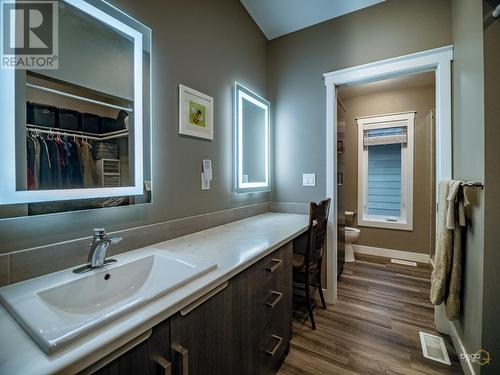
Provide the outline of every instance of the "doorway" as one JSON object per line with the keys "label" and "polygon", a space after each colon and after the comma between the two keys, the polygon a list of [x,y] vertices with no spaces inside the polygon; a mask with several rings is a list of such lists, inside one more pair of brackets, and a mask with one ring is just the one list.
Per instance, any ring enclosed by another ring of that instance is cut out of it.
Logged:
{"label": "doorway", "polygon": [[[330,211],[327,247],[328,252],[326,271],[327,276],[325,296],[328,303],[335,303],[337,296],[337,276],[338,264],[337,260],[338,220],[338,178],[337,174],[338,132],[338,97],[337,88],[341,86],[372,82],[404,76],[419,72],[433,72],[435,77],[435,96],[436,100],[435,117],[435,182],[452,177],[452,152],[451,113],[451,62],[453,58],[453,45],[439,48],[336,71],[325,73],[326,99],[326,196],[332,199],[332,207]],[[446,333],[448,324],[436,313],[436,328]]]}

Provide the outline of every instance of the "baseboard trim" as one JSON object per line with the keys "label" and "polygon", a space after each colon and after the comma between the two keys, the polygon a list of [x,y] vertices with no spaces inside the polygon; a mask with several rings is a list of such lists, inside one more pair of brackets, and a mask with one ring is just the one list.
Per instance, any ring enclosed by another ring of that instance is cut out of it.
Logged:
{"label": "baseboard trim", "polygon": [[460,363],[465,375],[478,375],[472,363],[465,358],[461,358],[460,354],[466,354],[467,351],[461,339],[455,326],[452,321],[449,321],[449,334],[452,340],[453,345],[458,356]]}
{"label": "baseboard trim", "polygon": [[390,249],[380,248],[362,245],[353,244],[353,249],[355,253],[359,253],[369,255],[384,257],[389,258],[393,258],[423,263],[430,263],[430,256],[427,254],[423,254]]}

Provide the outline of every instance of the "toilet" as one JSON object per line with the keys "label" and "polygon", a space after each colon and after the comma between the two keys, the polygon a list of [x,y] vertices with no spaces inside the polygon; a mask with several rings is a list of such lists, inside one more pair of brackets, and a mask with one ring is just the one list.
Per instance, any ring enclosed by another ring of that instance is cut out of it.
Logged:
{"label": "toilet", "polygon": [[352,244],[357,241],[358,237],[359,239],[360,230],[356,228],[350,227],[345,227],[345,262],[353,262],[355,261],[354,252]]}

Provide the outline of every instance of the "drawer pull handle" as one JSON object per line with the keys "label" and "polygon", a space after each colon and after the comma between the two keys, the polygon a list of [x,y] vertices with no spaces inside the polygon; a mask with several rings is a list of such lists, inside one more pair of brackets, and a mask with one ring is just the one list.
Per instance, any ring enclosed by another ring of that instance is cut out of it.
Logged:
{"label": "drawer pull handle", "polygon": [[283,342],[283,338],[280,337],[276,335],[272,335],[272,339],[273,338],[277,340],[277,344],[275,346],[272,351],[264,350],[263,350],[264,352],[272,357],[274,357],[281,346]]}
{"label": "drawer pull handle", "polygon": [[171,348],[179,357],[180,355],[180,360],[179,369],[180,369],[179,373],[183,375],[187,375],[189,374],[188,365],[189,360],[188,357],[188,349],[187,349],[182,346],[177,344],[173,344]]}
{"label": "drawer pull handle", "polygon": [[162,374],[165,375],[171,375],[172,371],[172,364],[166,359],[162,357],[157,357],[155,360],[155,361],[163,370]]}
{"label": "drawer pull handle", "polygon": [[267,266],[266,269],[269,272],[274,272],[282,266],[283,260],[274,258],[270,260],[275,264],[271,266]]}
{"label": "drawer pull handle", "polygon": [[273,302],[266,302],[264,303],[272,309],[275,307],[282,298],[283,297],[283,293],[275,291],[271,291],[272,296],[273,295],[276,295],[276,297]]}

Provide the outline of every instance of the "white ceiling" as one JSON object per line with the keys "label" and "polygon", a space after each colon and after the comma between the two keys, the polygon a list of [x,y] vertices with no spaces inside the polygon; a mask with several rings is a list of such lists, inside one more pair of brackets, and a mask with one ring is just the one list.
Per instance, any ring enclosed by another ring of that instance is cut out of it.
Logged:
{"label": "white ceiling", "polygon": [[322,22],[381,2],[385,0],[240,0],[249,13],[266,36],[270,40],[278,37]]}
{"label": "white ceiling", "polygon": [[339,97],[342,99],[346,99],[359,96],[370,95],[388,91],[397,90],[407,88],[433,85],[435,82],[435,72],[423,72],[389,79],[349,86],[341,86],[339,90]]}

